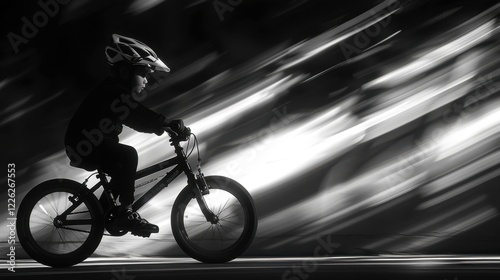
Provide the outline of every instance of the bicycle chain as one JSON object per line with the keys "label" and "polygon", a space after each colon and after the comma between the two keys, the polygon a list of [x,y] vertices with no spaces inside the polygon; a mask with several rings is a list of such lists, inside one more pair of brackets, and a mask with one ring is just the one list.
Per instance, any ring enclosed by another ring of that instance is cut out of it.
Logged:
{"label": "bicycle chain", "polygon": [[90,213],[90,211],[78,211],[80,212],[76,212],[68,213],[67,215],[79,214],[86,213]]}
{"label": "bicycle chain", "polygon": [[[88,231],[77,229],[66,227],[60,227],[63,229],[71,230],[80,232],[89,233],[91,232],[89,231]],[[74,212],[67,214],[70,215],[86,213],[90,213],[90,211],[77,211],[79,212]],[[113,236],[111,234],[107,233],[103,233],[103,235],[109,236]]]}
{"label": "bicycle chain", "polygon": [[[90,231],[88,231],[77,229],[65,227],[61,227],[61,229],[73,230],[74,231],[82,232],[86,233],[90,233]],[[114,236],[108,233],[103,233],[103,235],[108,236]]]}

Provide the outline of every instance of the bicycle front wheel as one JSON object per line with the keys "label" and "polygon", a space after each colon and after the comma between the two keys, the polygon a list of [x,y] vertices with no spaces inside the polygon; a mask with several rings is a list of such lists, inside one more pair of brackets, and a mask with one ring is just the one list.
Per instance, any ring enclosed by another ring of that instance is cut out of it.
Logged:
{"label": "bicycle front wheel", "polygon": [[81,262],[91,255],[98,246],[102,238],[104,230],[104,221],[102,211],[96,197],[92,194],[83,198],[84,202],[66,216],[67,225],[59,225],[53,220],[73,204],[68,198],[87,188],[73,181],[64,179],[56,179],[41,183],[31,190],[25,197],[20,206],[17,217],[17,230],[19,239],[26,252],[34,259],[43,264],[54,267],[65,267],[74,265]]}
{"label": "bicycle front wheel", "polygon": [[254,204],[250,195],[240,184],[233,180],[222,176],[210,176],[205,179],[210,188],[210,193],[203,196],[208,206],[219,218],[217,225],[207,221],[198,204],[191,185],[182,190],[174,203],[172,212],[171,223],[173,234],[178,244],[190,257],[206,263],[221,263],[229,261],[241,255],[250,245],[253,240],[257,227],[257,217]]}

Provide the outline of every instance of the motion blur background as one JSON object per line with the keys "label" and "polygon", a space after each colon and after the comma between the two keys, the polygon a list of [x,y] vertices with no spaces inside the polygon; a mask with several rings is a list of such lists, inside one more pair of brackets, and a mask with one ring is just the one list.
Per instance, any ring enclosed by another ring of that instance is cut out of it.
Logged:
{"label": "motion blur background", "polygon": [[[499,137],[500,127],[498,17],[500,6],[494,1],[414,1],[240,0],[185,0],[109,1],[87,0],[58,4],[54,14],[39,17],[36,34],[19,44],[17,53],[8,38],[10,31],[22,37],[23,17],[33,23],[33,16],[44,10],[37,1],[17,1],[2,5],[0,51],[0,120],[2,159],[3,165],[0,218],[0,247],[7,247],[7,163],[16,163],[16,206],[31,187],[45,180],[62,177],[82,181],[91,173],[70,167],[64,151],[63,137],[70,118],[85,95],[107,75],[104,48],[114,33],[136,38],[151,46],[172,71],[168,76],[152,78],[146,90],[144,104],[172,118],[182,118],[199,138],[205,175],[219,174],[234,178],[246,187],[254,198],[259,216],[259,226],[255,240],[245,256],[312,256],[321,239],[340,244],[331,254],[359,255],[389,253],[499,253],[500,162]],[[177,256],[183,254],[173,239],[170,227],[170,206],[186,181],[179,179],[140,211],[141,215],[160,226],[160,233],[146,239],[130,236],[104,238],[94,256]],[[139,133],[126,128],[121,135],[121,142],[134,146],[140,155],[139,168],[148,166],[173,154],[166,137]],[[137,189],[136,195],[143,194],[150,184]],[[151,176],[136,183],[140,184],[156,177]]]}

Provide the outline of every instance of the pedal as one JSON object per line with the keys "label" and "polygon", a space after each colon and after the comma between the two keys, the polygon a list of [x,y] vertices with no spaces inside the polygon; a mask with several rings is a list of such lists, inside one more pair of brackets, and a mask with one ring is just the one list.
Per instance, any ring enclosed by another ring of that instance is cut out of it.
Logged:
{"label": "pedal", "polygon": [[149,231],[145,231],[135,230],[136,231],[131,231],[131,234],[136,236],[140,236],[146,238],[146,237],[150,237],[151,233],[158,233],[158,231],[152,231],[154,232]]}
{"label": "pedal", "polygon": [[130,233],[133,235],[138,236],[145,238],[149,238],[151,234],[151,232],[144,232],[138,231],[134,231]]}

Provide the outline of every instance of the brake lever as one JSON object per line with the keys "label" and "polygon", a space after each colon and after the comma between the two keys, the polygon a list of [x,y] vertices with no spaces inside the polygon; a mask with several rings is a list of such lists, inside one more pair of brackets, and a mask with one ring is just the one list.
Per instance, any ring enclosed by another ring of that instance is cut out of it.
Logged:
{"label": "brake lever", "polygon": [[165,130],[172,138],[172,135],[176,137],[178,136],[178,133],[173,130],[172,128],[168,127],[166,127]]}

